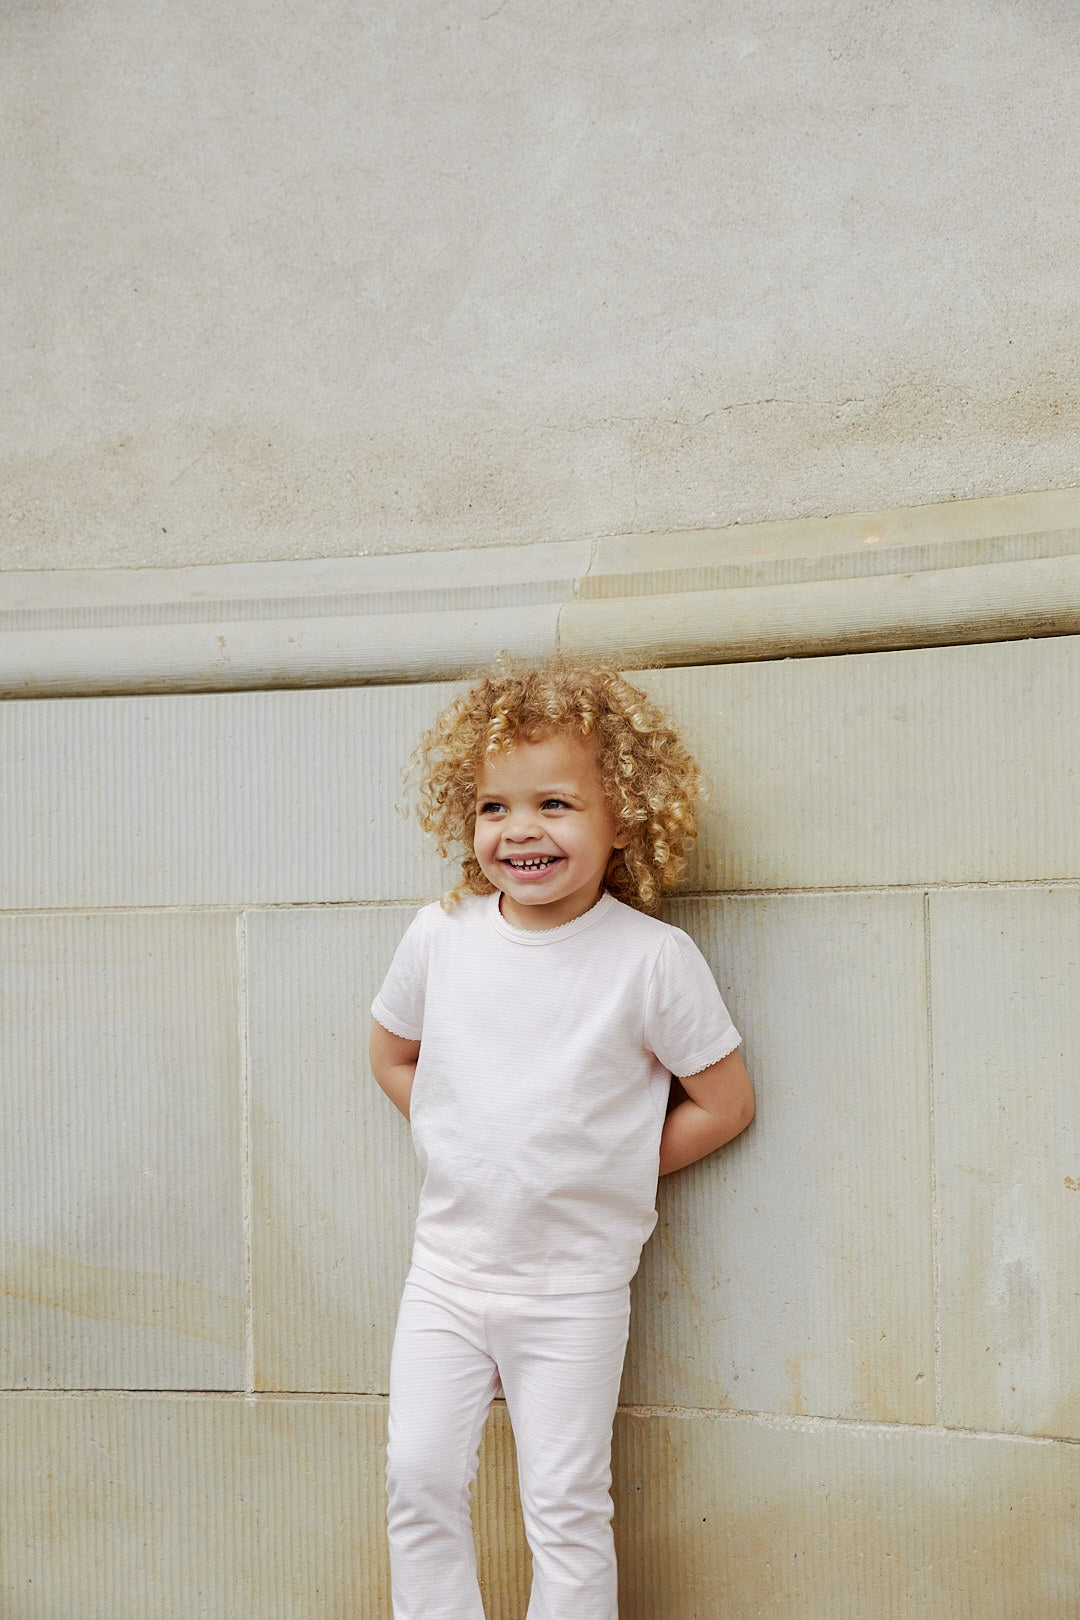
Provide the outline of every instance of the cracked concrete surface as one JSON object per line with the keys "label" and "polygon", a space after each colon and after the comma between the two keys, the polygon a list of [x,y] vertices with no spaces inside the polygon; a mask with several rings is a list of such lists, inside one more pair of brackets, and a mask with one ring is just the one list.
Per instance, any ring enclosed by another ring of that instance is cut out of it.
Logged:
{"label": "cracked concrete surface", "polygon": [[946,11],[919,0],[898,19],[863,0],[734,9],[636,0],[610,14],[575,0],[548,9],[464,3],[433,13],[325,0],[303,18],[281,0],[221,8],[200,0],[162,19],[131,0],[108,0],[47,28],[38,10],[9,8],[0,24],[0,85],[12,132],[0,155],[17,323],[6,338],[0,468],[3,568],[141,566],[333,556],[690,529],[1065,486],[1080,466],[1080,220],[1070,207],[1080,113],[1080,12],[1055,0],[1018,9],[965,0]]}

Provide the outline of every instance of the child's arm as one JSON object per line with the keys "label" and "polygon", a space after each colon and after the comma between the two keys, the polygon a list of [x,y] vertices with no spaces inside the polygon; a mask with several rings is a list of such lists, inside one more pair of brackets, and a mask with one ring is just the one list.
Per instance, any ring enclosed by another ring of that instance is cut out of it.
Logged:
{"label": "child's arm", "polygon": [[421,1042],[414,1040],[407,1040],[388,1031],[377,1020],[373,1020],[369,1044],[369,1060],[376,1082],[405,1117],[409,1118],[411,1093]]}
{"label": "child's arm", "polygon": [[679,1080],[688,1097],[673,1108],[667,1116],[661,1136],[659,1172],[662,1176],[691,1164],[731,1140],[749,1125],[756,1111],[753,1086],[740,1053],[737,1049],[702,1071]]}

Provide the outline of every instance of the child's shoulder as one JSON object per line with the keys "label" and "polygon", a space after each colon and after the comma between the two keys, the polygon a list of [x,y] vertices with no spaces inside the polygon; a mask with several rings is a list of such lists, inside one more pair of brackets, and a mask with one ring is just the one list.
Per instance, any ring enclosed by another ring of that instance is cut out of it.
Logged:
{"label": "child's shoulder", "polygon": [[644,948],[659,951],[665,942],[676,936],[682,936],[683,931],[653,914],[643,912],[621,901],[614,900],[611,915],[612,921],[626,939],[635,939]]}
{"label": "child's shoulder", "polygon": [[439,954],[459,948],[463,939],[462,929],[479,920],[485,897],[467,896],[447,910],[439,900],[423,904],[414,911],[405,928],[398,947],[400,953],[416,962],[429,962],[433,953]]}
{"label": "child's shoulder", "polygon": [[413,925],[426,933],[436,933],[458,929],[476,922],[490,905],[492,897],[485,895],[467,894],[454,902],[452,906],[446,908],[440,900],[432,901],[418,908],[413,919]]}

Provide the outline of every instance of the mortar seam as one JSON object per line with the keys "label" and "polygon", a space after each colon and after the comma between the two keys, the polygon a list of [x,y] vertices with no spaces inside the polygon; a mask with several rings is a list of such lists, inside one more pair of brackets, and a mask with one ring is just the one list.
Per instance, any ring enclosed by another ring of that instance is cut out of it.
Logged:
{"label": "mortar seam", "polygon": [[[1047,1446],[1080,1447],[1080,1436],[1029,1434],[1017,1431],[987,1430],[956,1425],[878,1422],[841,1415],[793,1414],[762,1410],[705,1408],[675,1405],[619,1404],[618,1414],[636,1418],[662,1418],[686,1421],[759,1423],[789,1430],[837,1428],[871,1434],[906,1434],[969,1438]],[[48,1388],[0,1389],[0,1398],[71,1400],[89,1398],[231,1402],[252,1406],[300,1401],[318,1404],[384,1406],[389,1398],[382,1392],[289,1390],[249,1392],[244,1390],[91,1388],[68,1389]],[[497,1405],[506,1404],[498,1397]]]}
{"label": "mortar seam", "polygon": [[250,1084],[250,1054],[248,1034],[247,958],[246,911],[242,911],[237,918],[238,994],[238,1010],[240,1053],[242,1185],[244,1253],[245,1371],[245,1395],[250,1399],[254,1397],[255,1368],[253,1312],[252,1232],[253,1225]]}
{"label": "mortar seam", "polygon": [[[922,882],[874,883],[733,889],[701,889],[672,892],[664,897],[667,905],[691,900],[734,900],[752,898],[814,897],[820,895],[930,894],[941,892],[1057,888],[1071,890],[1080,889],[1080,877],[1050,876],[1009,879],[959,879],[929,884]],[[327,910],[346,907],[369,910],[422,906],[430,896],[400,896],[307,900],[254,901],[246,904],[238,901],[96,905],[81,907],[71,905],[0,907],[0,917],[81,916],[151,912],[172,915],[192,915],[206,913],[236,913],[238,902],[247,911]]]}
{"label": "mortar seam", "polygon": [[935,1102],[935,1066],[933,1020],[930,891],[926,889],[923,896],[923,934],[926,1007],[930,1194],[932,1303],[934,1356],[934,1425],[941,1425],[943,1410],[943,1385],[940,1260],[940,1222],[938,1197]]}

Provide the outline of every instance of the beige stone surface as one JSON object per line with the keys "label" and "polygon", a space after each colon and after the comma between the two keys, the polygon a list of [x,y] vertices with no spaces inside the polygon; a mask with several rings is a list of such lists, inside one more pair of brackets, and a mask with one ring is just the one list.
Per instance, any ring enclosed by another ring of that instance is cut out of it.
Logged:
{"label": "beige stone surface", "polygon": [[[839,512],[821,517],[674,532],[603,536],[595,543],[588,573],[578,593],[582,599],[599,599],[685,590],[713,590],[736,585],[759,585],[857,577],[1067,554],[1075,551],[1080,515],[1080,489],[1071,488],[926,504],[875,511]],[[33,575],[0,575],[0,596],[29,606],[44,599]],[[63,574],[52,576],[47,593],[69,600]]]}
{"label": "beige stone surface", "polygon": [[417,737],[451,693],[449,686],[382,688],[0,703],[0,755],[6,763],[5,790],[0,800],[0,906],[11,908],[244,904],[431,897],[443,886],[440,865],[413,820],[403,821],[394,811],[402,796],[400,771]]}
{"label": "beige stone surface", "polygon": [[505,647],[526,658],[545,656],[556,645],[557,605],[472,611],[280,620],[254,624],[224,620],[208,624],[12,632],[3,638],[0,696],[5,698],[133,695],[143,693],[342,686],[413,679],[436,680],[486,667]]}
{"label": "beige stone surface", "polygon": [[634,1316],[622,1398],[629,1403],[826,1415],[891,1422],[934,1421],[934,1347],[928,1061],[922,902],[920,895],[880,893],[687,901],[668,907],[667,918],[690,933],[706,954],[740,1033],[758,1099],[756,1121],[735,1144],[659,1184],[659,1220],[634,1285]]}
{"label": "beige stone surface", "polygon": [[80,11],[8,6],[0,32],[0,95],[8,121],[1,166],[14,321],[5,337],[2,459],[6,566],[91,566],[292,557],[667,530],[1074,484],[1077,464],[1078,222],[1069,198],[1080,97],[1080,26],[1072,6],[911,2],[900,18],[860,0],[783,1],[755,10],[633,0],[612,14],[577,0],[546,8],[460,4],[439,11],[323,0],[299,13],[281,0],[195,1],[164,16],[132,0],[106,0]]}
{"label": "beige stone surface", "polygon": [[568,603],[559,614],[559,646],[571,654],[621,659],[625,667],[688,665],[997,641],[1047,634],[1075,634],[1080,628],[1080,557],[1059,556],[933,571],[647,596],[639,600],[581,600]]}
{"label": "beige stone surface", "polygon": [[953,1435],[927,1430],[659,1414],[623,1415],[617,1426],[615,1488],[621,1572],[621,1620],[838,1620],[907,1620],[1071,1620],[1080,1605],[1080,1554],[1074,1529],[1080,1506],[1080,1448],[1055,1443]]}
{"label": "beige stone surface", "polygon": [[943,1419],[956,1426],[1080,1438],[1080,1339],[1077,1332],[1080,1265],[1080,1087],[1077,1082],[1080,1017],[1080,889],[1049,887],[949,892],[931,896],[936,1151],[940,1274]]}
{"label": "beige stone surface", "polygon": [[395,1314],[409,1257],[419,1178],[408,1126],[372,1080],[366,1058],[371,1002],[414,907],[324,907],[249,912],[245,918],[252,1140],[252,1285],[256,1389],[386,1392]]}
{"label": "beige stone surface", "polygon": [[[940,1431],[695,1415],[622,1413],[615,1424],[614,1475],[621,1614],[628,1620],[752,1620],[764,1615],[805,1620],[892,1620],[906,1614],[986,1620],[1072,1620],[1080,1595],[1080,1563],[1073,1530],[1080,1505],[1080,1449],[1056,1442],[947,1434]],[[142,1396],[7,1397],[0,1398],[0,1594],[6,1620],[145,1620],[191,1620],[192,1613],[268,1620],[389,1620],[382,1487],[385,1403],[360,1400]],[[488,1620],[521,1620],[528,1579],[505,1412],[498,1408],[485,1438],[476,1514]]]}
{"label": "beige stone surface", "polygon": [[[664,548],[653,548],[655,567],[611,574],[577,542],[518,549],[518,578],[504,578],[511,547],[345,559],[154,570],[68,570],[0,575],[0,698],[109,697],[160,692],[226,692],[455,679],[472,675],[505,650],[525,659],[555,652],[614,659],[624,668],[712,664],[1066,635],[1080,631],[1080,528],[966,538],[934,535],[934,510],[927,506],[924,543],[897,544],[852,550],[852,524],[765,525],[761,557],[748,534],[740,562],[728,529],[666,537],[675,560],[664,568]],[[805,527],[806,554],[776,536]],[[560,550],[567,572],[580,563],[579,577],[551,578]],[[146,573],[164,576],[155,600]],[[468,583],[431,588],[440,575]],[[362,564],[370,564],[372,577],[364,589]],[[1030,497],[1032,507],[1051,504],[1046,497]],[[1007,502],[969,502],[990,510]],[[538,550],[538,578],[528,565]],[[837,551],[820,549],[829,534]]]}
{"label": "beige stone surface", "polygon": [[[1080,1606],[1078,1445],[1075,1322],[1076,970],[1080,957],[1080,838],[1068,789],[1079,773],[1080,636],[1032,642],[640,674],[685,728],[715,780],[697,863],[668,915],[702,943],[744,1036],[760,1112],[747,1137],[662,1187],[662,1222],[643,1263],[615,1454],[624,1620],[889,1619],[1072,1620]],[[387,1620],[381,1489],[384,1371],[416,1180],[406,1130],[365,1074],[366,1007],[400,927],[444,877],[414,826],[395,817],[399,766],[420,729],[455,689],[447,686],[0,704],[0,746],[8,767],[0,803],[0,1071],[0,1228],[4,1237],[0,1396],[0,1608],[5,1620],[191,1620],[193,1593],[212,1620]],[[527,1574],[504,1411],[489,1431],[477,1514],[490,1620],[520,1620]],[[198,1394],[245,1387],[244,1174],[250,1173],[254,1374],[257,1396]],[[932,1283],[938,1284],[940,1425],[934,1426]]]}
{"label": "beige stone surface", "polygon": [[[224,1620],[390,1620],[389,1584],[384,1527],[385,1402],[228,1397],[122,1396],[17,1397],[0,1395],[0,1612],[9,1620],[192,1620],[195,1615]],[[510,1509],[515,1489],[509,1432],[499,1413],[485,1441],[476,1495],[481,1584],[489,1595],[489,1620],[511,1620],[513,1596],[527,1581],[518,1520]]]}
{"label": "beige stone surface", "polygon": [[[703,810],[701,839],[684,887],[708,891],[1039,879],[1080,873],[1080,822],[1054,784],[1080,771],[1080,728],[1059,724],[1080,702],[1080,636],[1036,641],[638,673],[633,678],[669,707],[712,777],[714,794]],[[297,902],[428,899],[445,887],[444,873],[414,822],[397,817],[401,765],[419,734],[457,688],[438,685],[0,703],[0,752],[12,764],[0,808],[0,904],[9,907]]]}
{"label": "beige stone surface", "polygon": [[9,1387],[240,1388],[244,1380],[245,1306],[238,978],[234,916],[183,913],[11,916],[0,919],[0,1170],[1,1384]]}
{"label": "beige stone surface", "polygon": [[149,569],[0,571],[0,698],[29,698],[332,686],[451,679],[470,674],[504,648],[529,658],[555,649],[612,656],[624,666],[707,664],[1056,635],[1080,630],[1080,491],[1065,490],[858,514],[656,535],[352,557]]}
{"label": "beige stone surface", "polygon": [[19,1400],[8,1397],[4,1418],[4,1549],[0,1587],[9,1620],[147,1620],[190,1620],[193,1615],[275,1620],[361,1615],[379,1620],[389,1615],[377,1458],[384,1443],[384,1412],[379,1404],[274,1402],[252,1405],[241,1398],[189,1399],[170,1397]]}
{"label": "beige stone surface", "polygon": [[1080,875],[1080,820],[1061,784],[1080,774],[1080,727],[1062,720],[1080,711],[1080,636],[1045,640],[780,661],[768,664],[638,672],[633,678],[670,708],[712,778],[713,796],[701,815],[702,833],[685,887],[719,891],[1018,880]]}
{"label": "beige stone surface", "polygon": [[[528,545],[452,549],[422,554],[397,553],[152,568],[0,570],[0,626],[6,629],[33,628],[47,613],[49,627],[90,627],[107,623],[185,623],[207,618],[234,619],[309,617],[316,610],[330,614],[397,614],[405,608],[418,612],[449,607],[477,610],[493,606],[517,607],[562,601],[589,570],[599,547],[592,541],[535,542]],[[953,503],[934,512],[929,520],[936,539],[969,538],[1047,531],[1042,545],[1050,545],[1052,532],[1064,546],[1080,521],[1080,492],[1050,491],[998,500]],[[836,539],[850,548],[848,526],[825,523],[815,553]],[[912,514],[882,514],[898,532],[922,521]],[[786,525],[790,544],[803,551],[807,524]],[[770,527],[767,540],[774,549],[778,540]]]}

